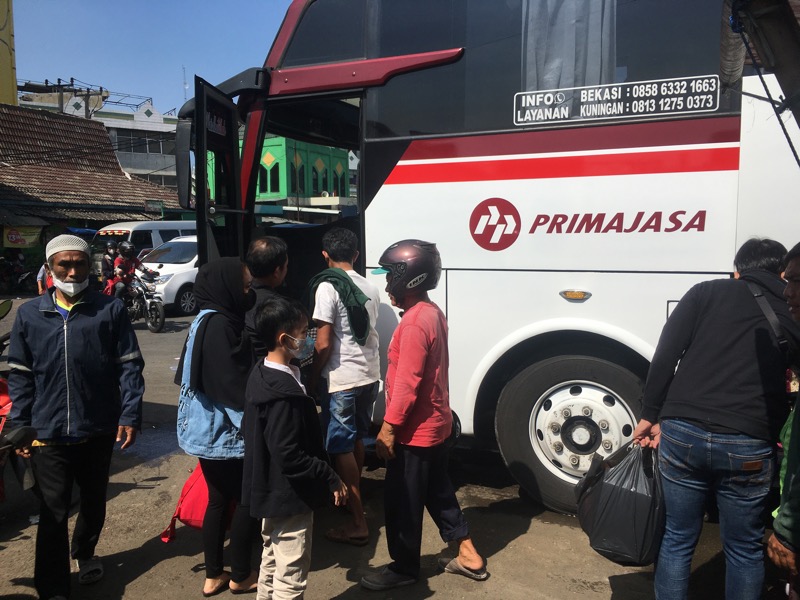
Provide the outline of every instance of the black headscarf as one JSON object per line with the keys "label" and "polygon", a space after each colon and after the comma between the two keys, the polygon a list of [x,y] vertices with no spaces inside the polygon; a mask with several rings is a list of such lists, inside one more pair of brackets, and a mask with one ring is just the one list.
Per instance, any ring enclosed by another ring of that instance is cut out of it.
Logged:
{"label": "black headscarf", "polygon": [[243,291],[244,286],[242,264],[238,258],[232,257],[226,257],[213,260],[201,266],[196,277],[193,290],[199,309],[212,309],[224,315],[233,323],[243,328],[245,314],[252,306],[255,300],[255,295],[251,292],[245,295]]}
{"label": "black headscarf", "polygon": [[[198,308],[217,311],[203,319],[196,332],[191,362],[190,386],[194,389],[205,393],[215,402],[241,410],[244,406],[244,389],[249,371],[255,360],[249,337],[244,329],[246,313],[256,300],[253,290],[245,294],[242,265],[238,258],[227,257],[210,261],[199,269],[194,286],[194,292]],[[186,347],[184,348],[175,382],[180,385]]]}

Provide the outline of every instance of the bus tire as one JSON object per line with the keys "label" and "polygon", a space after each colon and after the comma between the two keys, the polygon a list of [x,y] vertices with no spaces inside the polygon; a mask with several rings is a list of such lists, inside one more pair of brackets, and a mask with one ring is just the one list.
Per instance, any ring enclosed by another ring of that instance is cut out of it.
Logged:
{"label": "bus tire", "polygon": [[495,431],[501,454],[510,471],[520,485],[534,500],[556,512],[576,513],[574,486],[587,469],[595,452],[607,456],[629,442],[638,418],[643,385],[641,378],[624,367],[596,357],[580,355],[564,355],[543,360],[523,369],[506,384],[500,396],[495,416]]}

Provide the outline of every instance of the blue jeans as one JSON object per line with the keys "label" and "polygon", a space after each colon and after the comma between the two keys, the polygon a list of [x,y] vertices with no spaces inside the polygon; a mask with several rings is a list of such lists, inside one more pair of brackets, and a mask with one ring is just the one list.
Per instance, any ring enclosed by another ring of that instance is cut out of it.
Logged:
{"label": "blue jeans", "polygon": [[321,400],[322,425],[325,436],[325,449],[330,454],[344,454],[353,452],[357,440],[364,438],[368,434],[371,421],[372,408],[376,399],[378,390],[378,382],[343,390],[324,394]]}
{"label": "blue jeans", "polygon": [[764,578],[763,551],[764,524],[763,515],[770,487],[774,465],[774,446],[768,442],[743,435],[710,433],[686,421],[670,419],[662,421],[659,463],[662,477],[666,511],[666,528],[656,565],[655,578],[655,595],[657,600],[686,599],[693,553],[702,528],[706,498],[709,492],[715,493],[720,515],[720,530],[726,562],[726,600],[755,600],[761,598]]}

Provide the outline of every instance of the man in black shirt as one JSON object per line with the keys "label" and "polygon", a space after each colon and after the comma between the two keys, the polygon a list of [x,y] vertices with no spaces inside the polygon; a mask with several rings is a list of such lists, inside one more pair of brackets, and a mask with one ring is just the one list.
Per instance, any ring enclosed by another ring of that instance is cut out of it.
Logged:
{"label": "man in black shirt", "polygon": [[252,309],[247,312],[245,319],[245,325],[257,358],[262,359],[267,355],[267,344],[260,336],[255,325],[255,316],[261,307],[268,301],[280,295],[274,290],[282,285],[288,272],[288,247],[283,239],[272,236],[265,236],[253,240],[249,246],[245,261],[248,268],[253,278],[250,288],[256,292],[256,302]]}
{"label": "man in black shirt", "polygon": [[800,340],[800,326],[792,320],[782,295],[785,286],[780,276],[786,249],[776,241],[752,238],[741,247],[735,258],[736,278],[703,282],[692,287],[681,300],[664,327],[650,367],[642,403],[642,418],[632,436],[643,445],[658,446],[667,516],[666,529],[656,565],[655,588],[659,600],[686,598],[692,555],[702,528],[706,495],[714,492],[720,513],[720,530],[726,557],[726,597],[760,599],[764,576],[763,557],[764,511],[774,468],[774,446],[788,413],[785,380],[788,359],[755,295],[762,295],[776,316],[784,335],[795,342]]}

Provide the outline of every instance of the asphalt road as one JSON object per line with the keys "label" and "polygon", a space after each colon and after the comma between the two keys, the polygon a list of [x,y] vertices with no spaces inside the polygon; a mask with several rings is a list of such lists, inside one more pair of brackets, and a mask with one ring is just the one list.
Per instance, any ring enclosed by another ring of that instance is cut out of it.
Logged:
{"label": "asphalt road", "polygon": [[[421,580],[415,585],[388,592],[369,592],[358,587],[359,578],[388,562],[382,507],[384,469],[378,465],[364,475],[363,494],[371,535],[366,547],[343,546],[326,541],[324,531],[346,519],[345,513],[332,507],[317,513],[307,600],[360,599],[478,598],[580,600],[595,599],[634,600],[652,598],[652,568],[622,568],[593,553],[575,518],[550,512],[523,498],[496,452],[455,451],[450,470],[478,550],[486,556],[491,577],[481,584],[437,571],[436,559],[454,553],[440,539],[431,519],[425,521]],[[171,380],[191,318],[168,318],[164,333],[151,334],[141,322],[135,326],[146,362],[146,388],[143,430],[135,445],[126,451],[116,451],[112,466],[106,525],[97,550],[104,560],[106,577],[92,586],[79,586],[74,574],[72,600],[166,600],[201,597],[203,559],[200,532],[178,524],[176,540],[167,545],[160,540],[160,533],[168,524],[183,483],[196,462],[178,449],[175,436],[177,389]],[[30,492],[23,493],[9,471],[5,473],[8,500],[0,506],[0,599],[27,600],[36,598],[32,580],[37,502]],[[711,600],[724,598],[724,562],[717,525],[707,524],[695,556],[689,598]],[[769,568],[767,599],[783,598],[782,585],[776,572]],[[10,329],[15,311],[0,323],[0,334]]]}

